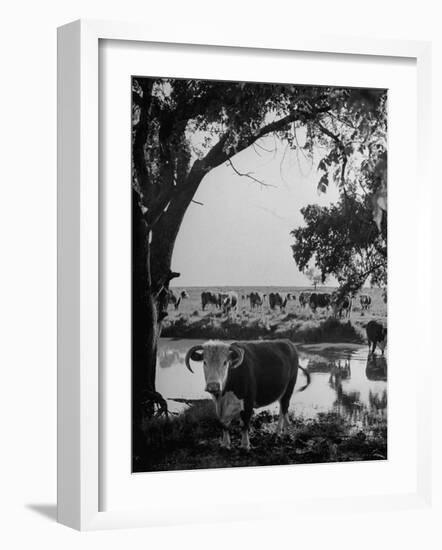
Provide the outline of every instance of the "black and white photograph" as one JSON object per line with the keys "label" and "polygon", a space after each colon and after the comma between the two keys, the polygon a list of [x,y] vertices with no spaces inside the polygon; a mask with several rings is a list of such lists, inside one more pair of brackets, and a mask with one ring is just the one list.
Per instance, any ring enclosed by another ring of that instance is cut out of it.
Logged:
{"label": "black and white photograph", "polygon": [[192,79],[134,75],[131,82],[132,208],[132,472],[143,472],[387,460],[388,456],[387,235],[387,147],[388,93],[387,89]]}

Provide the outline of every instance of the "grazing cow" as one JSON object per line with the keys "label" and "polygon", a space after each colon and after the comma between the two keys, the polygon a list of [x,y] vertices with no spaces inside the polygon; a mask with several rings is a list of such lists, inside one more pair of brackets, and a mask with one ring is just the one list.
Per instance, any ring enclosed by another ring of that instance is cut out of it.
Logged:
{"label": "grazing cow", "polygon": [[316,312],[317,308],[324,308],[328,310],[331,304],[331,295],[328,293],[311,293],[309,300],[309,304],[312,311]]}
{"label": "grazing cow", "polygon": [[220,341],[211,341],[195,346],[188,350],[185,359],[186,366],[192,372],[190,361],[202,361],[206,385],[205,390],[211,394],[215,402],[216,411],[223,429],[222,445],[230,449],[229,424],[239,414],[242,421],[242,439],[241,446],[246,449],[250,449],[249,434],[249,424],[254,409],[272,404],[278,400],[280,404],[280,412],[277,430],[281,434],[289,422],[288,413],[289,404],[297,379],[298,369],[302,370],[307,378],[307,384],[297,391],[303,391],[310,383],[310,376],[307,370],[300,366],[296,349],[293,343],[288,340],[273,340],[269,341],[252,341],[228,343]]}
{"label": "grazing cow", "polygon": [[360,301],[361,309],[364,310],[368,310],[371,305],[372,300],[370,296],[365,294],[361,294],[363,295],[360,295]]}
{"label": "grazing cow", "polygon": [[333,309],[333,313],[335,317],[339,316],[340,318],[345,317],[350,317],[352,306],[353,301],[351,297],[347,295],[340,296],[336,294],[332,300]]}
{"label": "grazing cow", "polygon": [[384,355],[384,351],[387,344],[387,328],[380,323],[373,320],[368,323],[366,327],[366,331],[369,348],[369,355],[375,355],[376,345],[381,349],[382,355]]}
{"label": "grazing cow", "polygon": [[234,310],[237,310],[238,305],[239,301],[237,292],[232,291],[225,293],[219,293],[219,302],[224,314],[227,314]]}
{"label": "grazing cow", "polygon": [[277,307],[279,307],[281,312],[284,312],[286,308],[287,304],[290,299],[292,299],[292,295],[290,293],[284,294],[278,292],[274,293],[273,292],[269,293],[269,303],[270,309],[274,310]]}
{"label": "grazing cow", "polygon": [[209,291],[203,291],[201,294],[201,298],[202,310],[205,311],[206,306],[211,305],[215,307],[215,308],[219,308],[220,306],[219,295],[216,293]]}
{"label": "grazing cow", "polygon": [[299,302],[301,306],[303,308],[309,304],[311,293],[309,292],[304,292],[304,291],[299,294]]}
{"label": "grazing cow", "polygon": [[250,305],[251,309],[255,309],[260,308],[261,310],[264,305],[266,296],[268,296],[266,294],[254,291],[253,291],[247,296],[249,297]]}
{"label": "grazing cow", "polygon": [[168,290],[168,304],[172,304],[174,307],[175,311],[177,311],[182,300],[185,299],[189,298],[188,293],[184,290],[178,293],[171,290]]}

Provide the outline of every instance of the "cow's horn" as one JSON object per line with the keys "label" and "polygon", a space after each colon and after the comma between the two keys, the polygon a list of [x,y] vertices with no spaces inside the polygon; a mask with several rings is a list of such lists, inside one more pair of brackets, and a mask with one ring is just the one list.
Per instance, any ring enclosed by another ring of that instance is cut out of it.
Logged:
{"label": "cow's horn", "polygon": [[237,346],[233,343],[230,347],[230,351],[234,353],[234,357],[231,362],[230,366],[231,368],[235,368],[239,366],[243,362],[244,358],[244,351],[241,347]]}
{"label": "cow's horn", "polygon": [[203,351],[203,346],[199,345],[197,345],[189,349],[185,357],[185,362],[186,366],[190,372],[194,372],[191,367],[190,364],[190,359],[194,360],[195,361],[201,361],[202,359],[202,355],[199,359],[199,356],[194,355],[195,353],[196,352]]}

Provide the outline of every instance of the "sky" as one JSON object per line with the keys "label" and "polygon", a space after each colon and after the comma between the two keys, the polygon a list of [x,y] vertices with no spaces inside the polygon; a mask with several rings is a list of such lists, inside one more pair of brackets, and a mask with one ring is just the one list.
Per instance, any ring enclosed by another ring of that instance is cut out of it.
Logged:
{"label": "sky", "polygon": [[296,153],[269,137],[259,143],[267,150],[257,147],[251,147],[235,156],[232,161],[236,169],[242,173],[252,172],[254,177],[265,183],[265,186],[247,177],[237,175],[231,166],[223,165],[211,171],[201,183],[194,199],[202,204],[191,203],[186,213],[176,242],[172,263],[172,269],[181,273],[181,277],[173,282],[177,286],[302,286],[310,284],[307,278],[299,271],[293,258],[290,246],[294,241],[289,232],[302,224],[303,220],[300,209],[308,204],[327,205],[338,200],[338,190],[332,182],[327,193],[318,195],[317,184],[320,175],[316,167],[321,151],[315,150],[315,162],[307,160],[299,148]]}

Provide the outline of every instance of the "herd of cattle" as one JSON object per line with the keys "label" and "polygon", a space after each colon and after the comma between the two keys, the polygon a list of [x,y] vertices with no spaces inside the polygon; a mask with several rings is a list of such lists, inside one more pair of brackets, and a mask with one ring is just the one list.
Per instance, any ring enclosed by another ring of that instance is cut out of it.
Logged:
{"label": "herd of cattle", "polygon": [[[300,292],[298,296],[294,293],[271,292],[267,293],[252,291],[247,294],[239,294],[234,291],[224,292],[202,291],[201,296],[201,305],[202,311],[221,311],[225,314],[236,312],[241,308],[249,308],[253,311],[262,311],[267,307],[272,311],[286,312],[289,302],[298,302],[301,308],[309,307],[314,314],[319,310],[332,311],[335,316],[344,317],[349,317],[355,300],[351,296],[343,296],[336,292],[332,293],[324,292]],[[177,311],[182,301],[190,296],[185,290],[178,292],[169,290],[169,303]],[[372,299],[368,294],[360,294],[359,299],[361,310],[366,312],[371,307]]]}

